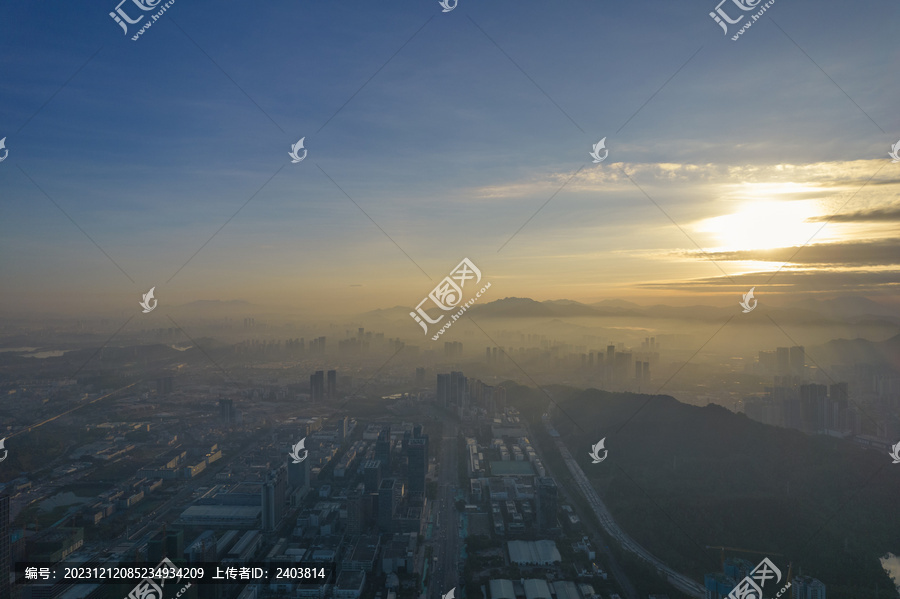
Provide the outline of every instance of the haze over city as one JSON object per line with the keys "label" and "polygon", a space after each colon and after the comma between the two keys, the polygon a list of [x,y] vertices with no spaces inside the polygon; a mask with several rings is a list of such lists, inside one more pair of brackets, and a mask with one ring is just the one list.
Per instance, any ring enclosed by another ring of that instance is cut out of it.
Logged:
{"label": "haze over city", "polygon": [[[900,292],[900,133],[897,28],[900,6],[891,2],[797,4],[774,0],[613,3],[557,2],[227,3],[127,0],[85,5],[5,4],[0,9],[0,383],[0,599],[687,599],[779,598],[838,599],[900,597]],[[166,585],[140,567],[177,567],[178,582]]]}

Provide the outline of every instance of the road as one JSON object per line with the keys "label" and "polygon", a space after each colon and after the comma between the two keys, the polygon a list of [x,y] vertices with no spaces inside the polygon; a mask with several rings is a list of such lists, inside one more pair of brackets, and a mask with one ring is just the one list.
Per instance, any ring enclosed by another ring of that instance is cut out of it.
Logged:
{"label": "road", "polygon": [[600,499],[581,468],[555,432],[549,420],[545,418],[544,422],[576,483],[606,532],[611,537],[617,541],[627,551],[634,554],[655,568],[660,575],[667,579],[669,583],[682,592],[696,598],[701,599],[706,596],[705,588],[693,579],[674,570],[637,543],[619,527],[604,504]]}
{"label": "road", "polygon": [[[433,507],[435,518],[433,555],[438,558],[431,563],[432,573],[429,579],[428,596],[432,599],[437,599],[459,585],[459,562],[460,542],[458,516],[455,505],[455,498],[458,481],[458,426],[447,418],[443,423],[443,433],[440,449],[438,484],[439,486],[438,497]],[[460,594],[457,588],[456,597]]]}

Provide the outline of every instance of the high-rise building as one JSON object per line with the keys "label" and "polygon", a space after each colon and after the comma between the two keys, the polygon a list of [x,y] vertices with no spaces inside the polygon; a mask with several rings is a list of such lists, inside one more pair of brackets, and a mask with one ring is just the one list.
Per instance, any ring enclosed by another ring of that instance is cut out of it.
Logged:
{"label": "high-rise building", "polygon": [[284,478],[284,470],[279,467],[269,472],[261,489],[262,527],[263,531],[272,531],[278,528],[284,515],[284,507],[286,495],[286,486]]}
{"label": "high-rise building", "polygon": [[411,495],[421,494],[424,495],[425,491],[425,483],[428,465],[428,435],[410,439],[407,446],[408,466],[409,491]]}
{"label": "high-rise building", "polygon": [[11,564],[10,549],[9,513],[10,499],[9,495],[4,494],[0,494],[0,597],[11,597],[9,578],[10,580],[10,568]]}
{"label": "high-rise building", "polygon": [[327,394],[326,396],[330,399],[337,399],[337,379],[335,370],[329,370],[327,373]]}
{"label": "high-rise building", "polygon": [[807,576],[795,576],[792,581],[792,595],[793,599],[826,599],[826,587],[820,580]]}
{"label": "high-rise building", "polygon": [[826,417],[826,428],[830,430],[838,431],[842,432],[848,430],[847,409],[848,411],[849,393],[848,384],[845,382],[830,384],[828,398],[828,413]]}
{"label": "high-rise building", "polygon": [[378,499],[377,522],[379,529],[383,532],[393,532],[393,520],[399,500],[402,495],[402,486],[396,479],[390,478],[382,480],[378,493]]}
{"label": "high-rise building", "polygon": [[171,376],[158,377],[156,382],[157,388],[157,395],[161,396],[172,393],[173,389],[173,377]]}
{"label": "high-rise building", "polygon": [[310,484],[310,460],[304,460],[299,463],[294,463],[292,459],[286,462],[287,480],[288,485],[292,487],[294,491],[308,489]]}
{"label": "high-rise building", "polygon": [[805,370],[805,350],[803,346],[792,346],[789,351],[789,356],[791,373],[795,375],[802,375]]}
{"label": "high-rise building", "polygon": [[544,532],[557,528],[557,518],[558,490],[555,481],[550,477],[539,477],[536,482],[536,511],[537,523],[540,530]]}
{"label": "high-rise building", "polygon": [[421,387],[425,386],[426,382],[426,375],[425,368],[421,367],[417,367],[415,371],[415,384],[417,387]]}
{"label": "high-rise building", "polygon": [[391,471],[391,429],[390,425],[384,425],[381,430],[375,443],[374,454],[375,459],[381,462],[384,473],[389,474]]}
{"label": "high-rise building", "polygon": [[319,370],[312,375],[310,375],[310,396],[313,401],[320,401],[324,399],[325,393],[325,378],[324,371]]}
{"label": "high-rise building", "polygon": [[704,585],[706,592],[705,599],[726,599],[735,587],[736,583],[735,579],[723,573],[715,573],[706,574],[704,578]]}
{"label": "high-rise building", "polygon": [[805,432],[816,432],[825,430],[826,426],[827,402],[827,386],[819,384],[806,384],[800,386],[799,390],[800,398],[801,422],[801,429]]}
{"label": "high-rise building", "polygon": [[184,532],[181,530],[170,530],[159,532],[148,541],[147,552],[147,556],[148,560],[154,563],[158,563],[164,558],[168,558],[173,560],[181,558],[184,552]]}
{"label": "high-rise building", "polygon": [[216,562],[217,557],[217,541],[216,536],[213,530],[206,530],[197,537],[184,551],[184,556],[191,564]]}
{"label": "high-rise building", "polygon": [[450,374],[437,374],[436,401],[438,406],[443,407],[448,407],[450,400]]}
{"label": "high-rise building", "polygon": [[229,398],[220,398],[218,401],[219,414],[221,419],[224,423],[229,425],[234,423],[235,419],[235,411],[234,409],[233,400]]}
{"label": "high-rise building", "polygon": [[789,347],[778,347],[776,350],[776,373],[780,376],[785,376],[791,374],[790,353]]}
{"label": "high-rise building", "polygon": [[464,408],[467,407],[467,391],[468,393],[467,379],[462,372],[455,371],[450,373],[450,402],[456,406]]}
{"label": "high-rise building", "polygon": [[357,487],[348,493],[347,506],[347,524],[346,533],[352,537],[362,534],[364,527],[364,514],[363,503],[365,495],[365,485],[361,482]]}
{"label": "high-rise building", "polygon": [[379,460],[370,460],[365,463],[363,471],[363,478],[365,485],[365,493],[376,493],[380,487],[382,479],[382,462]]}

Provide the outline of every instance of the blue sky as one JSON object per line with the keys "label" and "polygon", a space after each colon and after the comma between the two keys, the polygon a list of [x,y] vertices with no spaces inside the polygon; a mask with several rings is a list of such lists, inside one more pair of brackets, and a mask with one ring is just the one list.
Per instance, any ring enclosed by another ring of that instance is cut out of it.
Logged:
{"label": "blue sky", "polygon": [[[696,249],[750,251],[803,244],[809,237],[802,221],[828,214],[896,207],[899,165],[891,165],[886,152],[900,136],[896,2],[798,4],[779,0],[735,43],[708,16],[716,2],[461,2],[453,12],[443,14],[437,2],[348,3],[272,2],[264,4],[178,1],[135,43],[107,16],[117,3],[97,1],[84,5],[2,4],[0,34],[5,42],[0,93],[0,131],[11,154],[0,166],[0,277],[7,307],[50,306],[63,293],[74,306],[132,307],[135,295],[157,285],[157,296],[174,302],[221,298],[362,311],[418,301],[438,281],[465,255],[477,262],[503,295],[580,300],[733,291],[771,265],[719,262],[734,280],[722,282],[720,269],[692,254]],[[897,221],[832,224],[816,238],[836,244],[891,236]],[[601,165],[590,164],[589,146],[605,135],[611,156]],[[303,135],[309,154],[304,162],[292,165],[286,152]],[[174,278],[169,279],[252,195],[253,199]],[[127,274],[123,274],[36,186],[44,190]],[[581,172],[504,246],[513,234],[581,167]],[[810,268],[849,272],[859,265],[827,262]],[[681,229],[620,173],[623,167]],[[832,283],[796,292],[846,292]],[[886,292],[884,271],[870,292]],[[735,227],[744,222],[761,232],[745,235]],[[875,182],[853,195],[877,171]]]}

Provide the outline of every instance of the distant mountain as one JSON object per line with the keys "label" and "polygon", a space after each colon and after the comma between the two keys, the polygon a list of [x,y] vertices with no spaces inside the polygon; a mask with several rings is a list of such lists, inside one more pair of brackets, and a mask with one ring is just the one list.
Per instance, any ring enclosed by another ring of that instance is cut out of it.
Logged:
{"label": "distant mountain", "polygon": [[[530,319],[607,318],[673,319],[687,321],[705,321],[720,320],[734,315],[738,309],[737,297],[732,305],[708,305],[674,306],[659,304],[647,306],[624,300],[612,299],[588,304],[566,299],[539,301],[525,297],[507,297],[488,302],[476,304],[468,310],[472,316],[491,319],[510,318]],[[863,297],[842,297],[829,300],[808,300],[780,307],[766,306],[768,313],[779,322],[808,325],[845,324],[875,326],[882,326],[889,330],[900,328],[900,315],[889,308]],[[379,321],[398,321],[408,319],[412,307],[396,306],[392,308],[371,311],[356,317],[362,319],[375,319]]]}
{"label": "distant mountain", "polygon": [[197,300],[188,303],[179,305],[173,307],[178,309],[197,310],[214,310],[237,309],[251,309],[259,306],[244,300]]}
{"label": "distant mountain", "polygon": [[879,364],[892,364],[895,368],[900,369],[900,334],[881,342],[873,342],[862,338],[850,339],[834,339],[810,351],[816,355],[816,360],[823,367],[833,364],[854,364],[858,363]]}

